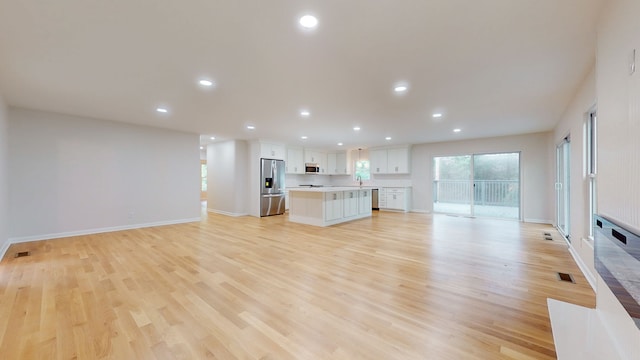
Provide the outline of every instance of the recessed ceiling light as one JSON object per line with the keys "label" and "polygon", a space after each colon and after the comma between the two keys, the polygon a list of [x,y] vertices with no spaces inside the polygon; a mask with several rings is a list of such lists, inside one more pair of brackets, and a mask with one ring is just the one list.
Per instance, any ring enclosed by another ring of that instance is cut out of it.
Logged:
{"label": "recessed ceiling light", "polygon": [[354,129],[352,130],[356,131],[359,131],[361,128],[357,126],[352,128]]}
{"label": "recessed ceiling light", "polygon": [[457,132],[455,133],[461,132],[461,129],[459,128],[455,128],[457,129],[453,129],[453,132]]}
{"label": "recessed ceiling light", "polygon": [[394,91],[398,93],[403,92],[404,92],[408,89],[407,86],[401,85],[400,86],[396,86],[394,89]]}
{"label": "recessed ceiling light", "polygon": [[389,137],[385,137],[385,140],[390,140],[393,138]]}
{"label": "recessed ceiling light", "polygon": [[168,109],[160,107],[159,107],[155,109],[157,110],[156,111],[160,113],[168,113]]}
{"label": "recessed ceiling light", "polygon": [[203,150],[205,148],[202,146],[200,146],[200,149]]}
{"label": "recessed ceiling light", "polygon": [[343,144],[344,143],[340,142],[336,145],[341,146],[343,146]]}
{"label": "recessed ceiling light", "polygon": [[299,22],[301,26],[307,29],[311,29],[316,27],[318,25],[318,21],[317,18],[311,15],[305,15],[300,18]]}
{"label": "recessed ceiling light", "polygon": [[199,84],[206,87],[210,87],[214,85],[213,81],[205,79],[201,79],[200,81],[199,79]]}
{"label": "recessed ceiling light", "polygon": [[210,139],[211,140],[215,140],[215,137],[211,136]]}
{"label": "recessed ceiling light", "polygon": [[254,130],[255,128],[256,127],[252,125],[248,125],[245,127],[249,130]]}
{"label": "recessed ceiling light", "polygon": [[440,113],[435,113],[431,116],[434,118],[438,118],[442,117],[442,114]]}
{"label": "recessed ceiling light", "polygon": [[304,117],[308,117],[310,114],[311,113],[307,110],[302,110],[301,112],[300,110],[300,115]]}
{"label": "recessed ceiling light", "polygon": [[302,141],[303,140],[305,140],[309,137],[305,136],[301,136]]}

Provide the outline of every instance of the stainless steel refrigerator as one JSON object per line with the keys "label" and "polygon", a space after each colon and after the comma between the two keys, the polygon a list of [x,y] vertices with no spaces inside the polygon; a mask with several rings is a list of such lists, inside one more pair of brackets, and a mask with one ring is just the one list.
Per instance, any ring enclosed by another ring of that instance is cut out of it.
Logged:
{"label": "stainless steel refrigerator", "polygon": [[266,216],[282,214],[285,212],[285,164],[283,160],[263,159],[261,161],[261,183],[260,216]]}

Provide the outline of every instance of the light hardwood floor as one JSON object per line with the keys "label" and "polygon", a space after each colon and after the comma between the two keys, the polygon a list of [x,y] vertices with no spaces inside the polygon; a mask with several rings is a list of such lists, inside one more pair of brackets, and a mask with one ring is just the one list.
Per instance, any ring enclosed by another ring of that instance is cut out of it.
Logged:
{"label": "light hardwood floor", "polygon": [[[201,359],[554,359],[555,353],[546,303],[548,297],[593,308],[596,297],[570,256],[565,243],[550,226],[515,222],[434,215],[375,212],[372,218],[325,228],[289,223],[286,216],[263,218],[234,218],[210,213],[202,222],[109,233],[13,245],[0,264],[0,359]],[[557,281],[557,271],[572,273],[577,284]],[[15,251],[32,250],[32,256],[13,259]],[[552,231],[555,241],[543,241],[543,231]]]}

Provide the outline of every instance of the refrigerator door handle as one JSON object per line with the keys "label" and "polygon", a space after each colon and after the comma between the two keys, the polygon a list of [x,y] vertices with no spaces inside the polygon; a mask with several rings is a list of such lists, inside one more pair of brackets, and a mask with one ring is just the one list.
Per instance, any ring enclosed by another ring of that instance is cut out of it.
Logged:
{"label": "refrigerator door handle", "polygon": [[285,194],[263,194],[262,197],[266,197],[270,198],[275,197],[280,197],[284,195]]}

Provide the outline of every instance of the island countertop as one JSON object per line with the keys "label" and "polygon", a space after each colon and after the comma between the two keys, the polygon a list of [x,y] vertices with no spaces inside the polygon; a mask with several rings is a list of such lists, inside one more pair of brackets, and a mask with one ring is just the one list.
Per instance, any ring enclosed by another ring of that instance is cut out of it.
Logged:
{"label": "island countertop", "polygon": [[363,186],[364,187],[352,186],[353,187],[345,186],[325,186],[321,187],[293,187],[285,189],[291,192],[295,191],[298,192],[315,192],[319,193],[334,192],[344,191],[359,190],[366,190],[377,189],[377,187]]}

